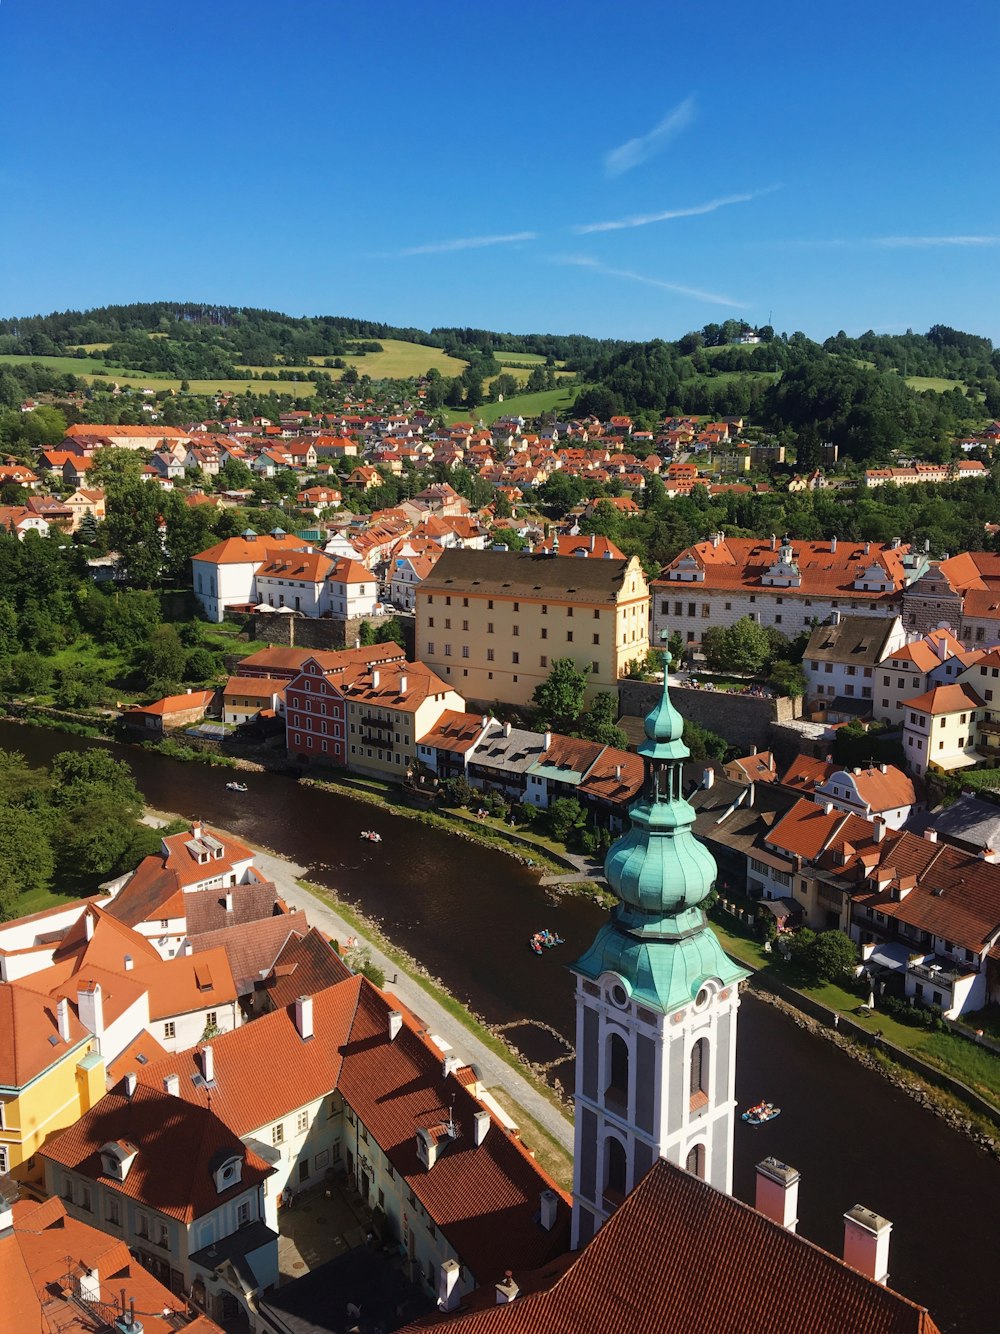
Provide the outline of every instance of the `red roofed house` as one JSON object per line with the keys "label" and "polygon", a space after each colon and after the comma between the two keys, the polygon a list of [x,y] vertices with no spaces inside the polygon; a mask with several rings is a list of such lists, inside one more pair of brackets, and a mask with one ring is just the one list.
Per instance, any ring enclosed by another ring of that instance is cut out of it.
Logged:
{"label": "red roofed house", "polygon": [[243,536],[226,539],[192,557],[193,592],[209,620],[222,622],[226,608],[237,606],[244,608],[256,602],[254,581],[257,568],[279,557],[312,550],[302,539],[279,532],[261,537],[249,530]]}
{"label": "red roofed house", "polygon": [[823,622],[835,611],[894,617],[901,611],[903,590],[928,568],[927,558],[901,543],[778,540],[765,541],[749,538],[732,538],[719,533],[688,548],[667,565],[651,587],[653,610],[651,638],[653,642],[663,629],[681,632],[689,643],[698,643],[708,625],[730,626],[746,615],[793,638],[816,621]]}
{"label": "red roofed house", "polygon": [[[93,1223],[124,1243],[149,1272],[175,1292],[189,1294],[195,1304],[226,1320],[233,1308],[248,1315],[265,1290],[278,1284],[277,1194],[263,1190],[275,1169],[244,1142],[209,1107],[184,1100],[163,1088],[138,1083],[135,1073],[129,1073],[73,1126],[46,1141],[42,1154],[48,1193],[61,1198],[69,1216]],[[198,1072],[211,1082],[211,1066]]]}
{"label": "red roofed house", "polygon": [[174,728],[184,727],[201,720],[209,712],[216,712],[217,690],[190,690],[183,694],[165,697],[148,705],[130,707],[123,711],[121,717],[127,726],[152,734],[159,735]]}
{"label": "red roofed house", "polygon": [[169,1286],[159,1281],[130,1254],[126,1242],[70,1215],[64,1202],[58,1198],[17,1200],[17,1186],[7,1178],[0,1180],[0,1289],[3,1293],[5,1327],[13,1334],[23,1331],[65,1334],[103,1334],[110,1329],[127,1331],[130,1327],[148,1334],[172,1334],[182,1328],[190,1334],[223,1334],[220,1326],[203,1314],[191,1321]]}
{"label": "red roofed house", "polygon": [[255,869],[253,851],[231,837],[211,834],[200,822],[194,822],[189,832],[162,837],[160,854],[146,857],[120,887],[113,886],[113,896],[106,906],[107,914],[130,926],[150,941],[162,958],[170,959],[181,953],[188,936],[258,917],[274,915],[276,895],[273,886]]}
{"label": "red roofed house", "polygon": [[982,761],[976,750],[978,720],[985,701],[970,685],[953,684],[935,687],[921,695],[904,701],[903,742],[906,761],[912,772],[922,777],[933,767],[946,773],[974,766]]}
{"label": "red roofed house", "polygon": [[[211,1043],[211,1089],[204,1083],[204,1055],[191,1050],[140,1069],[140,1088],[159,1094],[166,1082],[181,1107],[204,1114],[207,1108],[240,1140],[282,1147],[267,1191],[271,1202],[282,1188],[299,1189],[322,1181],[331,1167],[345,1173],[367,1204],[381,1206],[390,1229],[409,1257],[412,1273],[433,1294],[446,1273],[456,1295],[502,1280],[506,1269],[537,1269],[564,1253],[569,1243],[570,1203],[515,1135],[509,1133],[480,1093],[477,1074],[431,1040],[414,1017],[359,974],[277,1009]],[[282,1079],[260,1079],[261,1070],[282,1070]]]}

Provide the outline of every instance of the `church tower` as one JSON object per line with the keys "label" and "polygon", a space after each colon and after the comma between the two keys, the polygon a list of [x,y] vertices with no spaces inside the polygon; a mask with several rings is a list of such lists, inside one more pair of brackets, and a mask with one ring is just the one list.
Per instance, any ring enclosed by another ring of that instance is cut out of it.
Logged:
{"label": "church tower", "polygon": [[631,828],[610,847],[605,864],[606,877],[618,901],[590,948],[572,967],[577,976],[573,1247],[584,1246],[659,1156],[684,1167],[724,1191],[731,1192],[735,1101],[736,1028],[739,981],[749,974],[727,957],[707,922],[702,904],[713,888],[717,870],[714,858],[692,832],[695,812],[682,795],[682,767],[690,753],[682,739],[684,721],[670,702],[667,680],[670,657],[665,652],[663,695],[645,721],[645,740],[637,747],[645,768],[644,791],[630,809]]}

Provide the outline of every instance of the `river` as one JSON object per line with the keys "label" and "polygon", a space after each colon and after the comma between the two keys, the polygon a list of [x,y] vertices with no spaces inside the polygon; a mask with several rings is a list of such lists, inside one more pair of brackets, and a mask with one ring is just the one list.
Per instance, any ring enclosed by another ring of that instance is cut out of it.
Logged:
{"label": "river", "polygon": [[[573,1032],[573,981],[564,966],[589,944],[603,918],[600,908],[572,895],[555,900],[539,886],[537,873],[506,856],[364,803],[303,786],[279,774],[240,774],[250,791],[239,796],[224,788],[231,771],[175,761],[127,746],[110,745],[112,752],[129,763],[149,805],[216,824],[306,865],[310,878],[355,903],[467,1004],[508,1035],[532,1060],[553,1064],[551,1074],[571,1086],[572,1068],[566,1054]],[[989,1276],[996,1251],[1000,1164],[886,1081],[750,995],[741,1006],[737,1090],[741,1106],[767,1096],[783,1108],[780,1119],[756,1131],[737,1122],[735,1193],[753,1202],[755,1162],[770,1153],[800,1169],[799,1232],[837,1254],[842,1250],[843,1212],[860,1202],[895,1222],[890,1251],[890,1285],[929,1308],[943,1331],[986,1331],[999,1325]],[[42,729],[0,722],[0,747],[22,751],[34,765],[46,763],[57,751],[103,744]],[[545,926],[565,937],[566,945],[536,958],[526,947],[529,935]],[[376,828],[384,842],[372,846],[358,838],[361,828]]]}

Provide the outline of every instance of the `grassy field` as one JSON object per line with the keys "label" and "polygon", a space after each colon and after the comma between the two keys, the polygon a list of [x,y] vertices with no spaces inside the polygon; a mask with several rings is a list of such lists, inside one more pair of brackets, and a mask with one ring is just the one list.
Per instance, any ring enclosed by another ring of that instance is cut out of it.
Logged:
{"label": "grassy field", "polygon": [[[421,375],[432,369],[436,369],[444,376],[454,377],[461,374],[467,367],[468,362],[451,356],[441,349],[407,341],[379,338],[379,342],[383,349],[382,353],[370,353],[359,356],[344,356],[345,361],[373,378],[407,378]],[[315,366],[322,366],[324,357],[313,357],[309,359]],[[341,371],[330,371],[334,378],[339,378]]]}
{"label": "grassy field", "polygon": [[565,388],[530,394],[523,394],[510,397],[502,403],[485,403],[476,409],[442,409],[445,420],[450,423],[458,421],[484,421],[488,426],[502,416],[512,415],[530,418],[547,411],[569,411],[582,386],[574,385]]}
{"label": "grassy field", "polygon": [[915,376],[906,376],[906,385],[919,392],[932,391],[940,393],[949,392],[956,388],[964,393],[968,390],[964,382],[958,380],[941,377]]}

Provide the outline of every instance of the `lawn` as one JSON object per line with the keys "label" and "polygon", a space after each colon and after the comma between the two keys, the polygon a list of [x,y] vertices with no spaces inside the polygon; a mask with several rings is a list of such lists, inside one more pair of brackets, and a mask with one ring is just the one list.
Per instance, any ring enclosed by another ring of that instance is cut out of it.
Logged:
{"label": "lawn", "polygon": [[764,970],[775,979],[849,1018],[872,1034],[881,1033],[886,1042],[912,1053],[936,1068],[961,1081],[1000,1107],[1000,1056],[959,1035],[946,1031],[933,1031],[903,1023],[877,1009],[869,1014],[862,1014],[862,998],[845,987],[826,982],[813,985],[803,985],[795,970],[772,955],[766,954],[760,942],[738,930],[735,922],[730,926],[723,926],[713,918],[711,924],[727,952],[751,969]]}
{"label": "lawn", "polygon": [[443,414],[447,422],[483,420],[488,426],[502,416],[510,415],[531,418],[547,411],[570,410],[582,386],[574,385],[536,393],[518,395],[508,398],[503,403],[484,403],[479,408],[444,409]]}
{"label": "lawn", "polygon": [[[56,372],[73,374],[91,383],[115,383],[141,389],[162,390],[179,390],[181,379],[155,375],[149,372],[126,371],[106,366],[101,360],[54,356],[27,356],[15,354],[0,354],[0,362],[19,364],[38,363]],[[203,395],[215,392],[241,393],[249,389],[256,393],[274,392],[294,396],[308,396],[314,393],[314,385],[308,381],[281,380],[263,382],[220,378],[220,379],[189,380],[190,392]]]}

